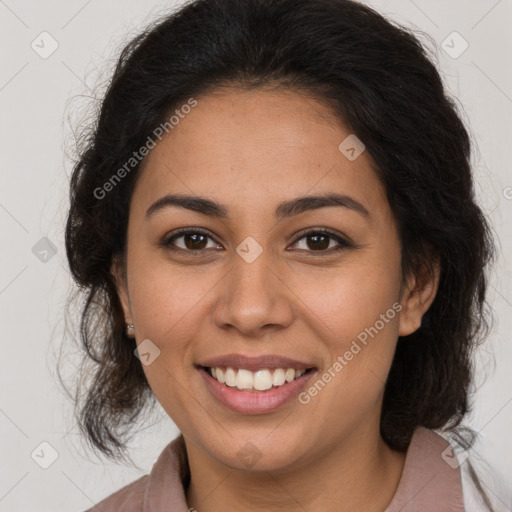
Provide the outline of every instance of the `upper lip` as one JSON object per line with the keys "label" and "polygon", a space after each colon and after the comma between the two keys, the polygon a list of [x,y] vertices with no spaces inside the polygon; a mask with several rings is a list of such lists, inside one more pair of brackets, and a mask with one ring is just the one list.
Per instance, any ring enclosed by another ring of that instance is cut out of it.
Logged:
{"label": "upper lip", "polygon": [[314,364],[304,362],[281,356],[269,354],[255,357],[238,354],[228,354],[222,356],[210,358],[198,363],[199,366],[210,367],[227,367],[247,369],[253,371],[261,369],[272,369],[283,368],[304,369],[315,368]]}

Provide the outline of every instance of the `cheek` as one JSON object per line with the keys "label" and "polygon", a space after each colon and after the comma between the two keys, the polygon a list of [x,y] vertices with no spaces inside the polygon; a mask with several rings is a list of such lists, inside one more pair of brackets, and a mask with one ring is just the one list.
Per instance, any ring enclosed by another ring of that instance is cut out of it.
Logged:
{"label": "cheek", "polygon": [[[202,306],[202,302],[207,296],[215,282],[215,276],[206,270],[200,270],[198,266],[181,267],[166,261],[164,257],[157,256],[148,253],[143,257],[133,258],[134,264],[130,270],[130,294],[136,323],[140,327],[139,334],[154,341],[158,345],[167,345],[169,340],[173,340],[172,347],[177,349],[182,341],[186,341],[190,328],[197,320],[197,315]],[[137,261],[147,261],[146,265],[136,264]]]}
{"label": "cheek", "polygon": [[320,272],[303,276],[296,281],[295,288],[301,280],[300,297],[305,306],[302,313],[308,319],[310,326],[329,353],[330,363],[318,376],[310,389],[317,402],[315,406],[328,410],[332,409],[346,421],[359,417],[372,409],[381,396],[392,360],[398,336],[398,322],[401,306],[398,302],[400,283],[400,272],[398,255],[388,251],[386,259],[368,252],[364,257],[360,254],[336,269],[322,276]]}
{"label": "cheek", "polygon": [[[381,257],[372,250],[358,252],[354,252],[346,257],[341,264],[331,268],[317,268],[297,267],[289,276],[288,284],[300,300],[297,302],[303,305],[302,313],[316,325],[315,331],[324,333],[332,348],[343,349],[346,341],[352,339],[365,329],[373,325],[398,299],[400,287],[400,272],[398,256],[389,251],[385,257]],[[393,309],[388,316],[386,326],[397,324],[397,317]]]}
{"label": "cheek", "polygon": [[150,266],[133,265],[130,276],[131,300],[137,332],[137,344],[148,338],[158,349],[158,357],[149,365],[141,365],[154,395],[179,428],[185,428],[195,407],[188,384],[191,372],[193,340],[198,338],[197,332],[200,316],[204,316],[204,300],[214,283],[214,279],[205,275],[201,279],[193,271],[182,272],[175,266],[153,260]]}

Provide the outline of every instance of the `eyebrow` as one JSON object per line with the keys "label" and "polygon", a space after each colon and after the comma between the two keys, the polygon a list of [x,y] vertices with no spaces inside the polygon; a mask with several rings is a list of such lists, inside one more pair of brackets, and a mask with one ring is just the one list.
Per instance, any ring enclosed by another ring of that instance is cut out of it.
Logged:
{"label": "eyebrow", "polygon": [[[371,216],[368,211],[361,203],[349,196],[333,193],[327,193],[329,194],[304,196],[280,203],[275,210],[275,215],[276,219],[280,220],[306,212],[315,210],[326,207],[343,207],[354,211],[367,218]],[[150,206],[146,212],[146,219],[151,217],[165,208],[170,207],[178,207],[198,212],[213,217],[223,219],[229,218],[228,210],[227,206],[204,197],[178,194],[169,194],[159,199]]]}

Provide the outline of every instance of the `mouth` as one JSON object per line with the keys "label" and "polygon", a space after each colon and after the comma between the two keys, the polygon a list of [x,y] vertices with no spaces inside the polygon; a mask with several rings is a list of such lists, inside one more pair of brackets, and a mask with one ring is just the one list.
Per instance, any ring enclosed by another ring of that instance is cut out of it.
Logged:
{"label": "mouth", "polygon": [[200,366],[198,367],[211,378],[226,387],[234,388],[240,391],[255,393],[265,393],[280,388],[300,379],[306,375],[316,370],[316,367],[304,368],[262,368],[254,371],[244,368],[240,368],[213,366]]}
{"label": "mouth", "polygon": [[235,413],[249,415],[271,413],[287,405],[293,404],[314,374],[318,373],[318,367],[313,365],[285,357],[270,355],[255,357],[250,357],[238,354],[232,354],[204,361],[195,365],[210,395],[217,403]]}

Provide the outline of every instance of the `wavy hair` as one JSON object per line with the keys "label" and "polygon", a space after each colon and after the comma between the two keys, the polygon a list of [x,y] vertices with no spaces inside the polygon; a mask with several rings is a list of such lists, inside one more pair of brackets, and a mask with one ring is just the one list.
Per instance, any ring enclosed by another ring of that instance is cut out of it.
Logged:
{"label": "wavy hair", "polygon": [[140,163],[100,200],[94,192],[122,167],[172,111],[188,99],[225,86],[252,89],[267,85],[292,89],[323,101],[363,143],[376,165],[398,227],[401,246],[403,276],[431,268],[434,255],[440,259],[440,280],[436,298],[425,314],[420,328],[408,337],[400,337],[385,388],[381,418],[381,436],[392,449],[406,450],[415,428],[455,429],[469,410],[473,352],[489,333],[486,311],[487,267],[495,253],[489,223],[476,201],[470,160],[472,143],[455,100],[447,94],[433,59],[414,32],[389,20],[367,6],[351,0],[195,0],[158,20],[124,46],[96,117],[73,169],[70,186],[70,206],[65,232],[65,243],[70,270],[81,291],[80,338],[89,372],[82,368],[79,376],[86,393],[76,393],[76,411],[81,430],[94,447],[113,459],[123,453],[134,420],[154,397],[134,352],[134,342],[126,337],[123,312],[110,270],[114,258],[124,257],[130,200]]}

